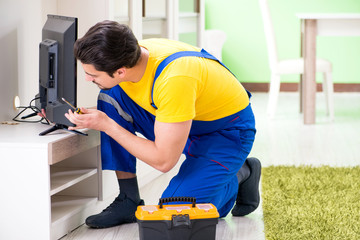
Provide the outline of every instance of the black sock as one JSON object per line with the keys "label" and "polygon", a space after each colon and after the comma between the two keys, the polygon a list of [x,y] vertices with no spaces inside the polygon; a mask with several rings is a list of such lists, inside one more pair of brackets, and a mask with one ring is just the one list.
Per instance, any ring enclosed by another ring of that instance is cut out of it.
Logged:
{"label": "black sock", "polygon": [[126,194],[127,197],[131,199],[136,203],[140,202],[140,197],[137,179],[137,177],[133,177],[135,178],[123,179],[118,179],[119,186],[120,190],[120,193]]}
{"label": "black sock", "polygon": [[247,163],[247,161],[245,161],[243,165],[237,173],[236,175],[237,175],[239,185],[247,179],[250,175],[250,171],[249,167]]}

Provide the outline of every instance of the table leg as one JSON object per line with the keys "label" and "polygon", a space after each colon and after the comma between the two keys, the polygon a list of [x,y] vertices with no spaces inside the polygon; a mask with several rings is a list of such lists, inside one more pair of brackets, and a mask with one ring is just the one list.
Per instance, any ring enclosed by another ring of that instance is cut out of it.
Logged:
{"label": "table leg", "polygon": [[[300,96],[299,107],[300,113],[304,112],[303,111],[303,74],[304,73],[300,74],[300,79],[298,87],[299,95]],[[302,59],[304,56],[304,34],[303,29],[304,21],[301,21],[300,28],[300,55]]]}
{"label": "table leg", "polygon": [[303,90],[303,104],[304,120],[304,124],[315,124],[315,117],[316,95],[316,43],[317,25],[317,21],[314,19],[306,19],[305,21],[304,32],[305,36],[304,41],[304,67]]}

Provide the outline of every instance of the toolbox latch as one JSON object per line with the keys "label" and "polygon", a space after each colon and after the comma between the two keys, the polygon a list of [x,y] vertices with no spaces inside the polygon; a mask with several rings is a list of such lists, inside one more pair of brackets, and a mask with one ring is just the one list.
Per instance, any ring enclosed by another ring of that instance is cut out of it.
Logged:
{"label": "toolbox latch", "polygon": [[173,214],[172,217],[172,226],[175,227],[188,226],[186,227],[191,228],[191,223],[190,219],[189,214],[178,214],[180,215]]}

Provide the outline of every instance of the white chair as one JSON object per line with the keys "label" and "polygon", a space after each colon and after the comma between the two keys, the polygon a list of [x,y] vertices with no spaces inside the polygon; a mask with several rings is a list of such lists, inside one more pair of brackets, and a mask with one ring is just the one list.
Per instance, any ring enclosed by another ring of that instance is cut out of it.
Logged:
{"label": "white chair", "polygon": [[[259,0],[260,8],[262,16],[264,27],[267,46],[268,52],[268,57],[271,73],[268,105],[267,108],[267,113],[270,118],[274,117],[276,110],[277,103],[280,90],[280,75],[287,74],[304,74],[304,59],[302,58],[281,60],[278,60],[277,51],[276,41],[269,9],[268,5],[267,0]],[[332,67],[332,65],[329,61],[322,59],[316,59],[316,71],[323,73],[323,90],[325,95],[326,101],[326,107],[327,113],[332,121],[334,116],[333,99]]]}
{"label": "white chair", "polygon": [[209,30],[205,30],[204,33],[204,37],[203,48],[214,56],[221,61],[222,61],[222,49],[224,44],[226,40],[226,34],[224,31],[216,29],[213,29]]}

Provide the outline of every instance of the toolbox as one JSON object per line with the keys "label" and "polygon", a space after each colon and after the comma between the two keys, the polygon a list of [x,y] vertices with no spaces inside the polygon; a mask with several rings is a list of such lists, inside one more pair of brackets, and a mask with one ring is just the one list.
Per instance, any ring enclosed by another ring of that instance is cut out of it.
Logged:
{"label": "toolbox", "polygon": [[[139,232],[140,240],[198,240],[215,240],[216,230],[216,225],[218,222],[219,214],[216,208],[213,204],[209,203],[196,204],[196,198],[188,197],[173,197],[171,198],[161,198],[159,201],[159,205],[152,205],[138,206],[137,210],[135,214],[139,227]],[[191,202],[191,204],[185,204],[167,205],[171,202],[175,203],[182,202]]]}

